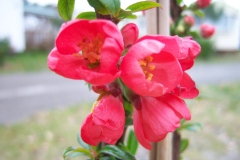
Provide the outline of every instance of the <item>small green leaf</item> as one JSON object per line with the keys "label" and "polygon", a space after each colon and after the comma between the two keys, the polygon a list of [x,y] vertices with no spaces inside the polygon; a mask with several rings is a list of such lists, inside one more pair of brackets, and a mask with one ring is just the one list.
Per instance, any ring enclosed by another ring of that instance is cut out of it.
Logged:
{"label": "small green leaf", "polygon": [[161,4],[157,3],[158,2],[148,1],[142,1],[132,4],[125,9],[130,10],[133,12],[136,12],[146,10],[157,7],[161,7]]}
{"label": "small green leaf", "polygon": [[109,9],[107,10],[115,16],[117,16],[120,10],[120,0],[99,0],[106,9]]}
{"label": "small green leaf", "polygon": [[177,4],[180,5],[183,1],[184,0],[176,0]]}
{"label": "small green leaf", "polygon": [[128,9],[128,11],[121,9],[118,16],[117,17],[121,19],[128,18],[134,19],[138,17],[131,12],[133,11],[129,11]]}
{"label": "small green leaf", "polygon": [[58,7],[57,5],[59,14],[64,20],[68,21],[66,20],[71,20],[72,18],[72,16],[74,8],[75,0],[58,0]]}
{"label": "small green leaf", "polygon": [[125,122],[125,127],[127,127],[131,125],[133,125],[133,121],[132,118],[128,117],[126,117]]}
{"label": "small green leaf", "polygon": [[99,151],[99,153],[106,154],[113,156],[119,159],[130,160],[136,160],[136,158],[130,153],[125,150],[123,150],[123,149],[113,145],[108,145],[104,147]]}
{"label": "small green leaf", "polygon": [[194,14],[195,14],[201,18],[204,18],[204,12],[203,12],[200,10],[194,10]]}
{"label": "small green leaf", "polygon": [[65,149],[63,153],[63,158],[65,159],[69,154],[70,153],[75,149],[73,147],[69,147]]}
{"label": "small green leaf", "polygon": [[77,138],[80,145],[85,148],[85,149],[90,150],[91,146],[90,148],[90,145],[89,145],[83,141],[79,133],[77,137]]}
{"label": "small green leaf", "polygon": [[181,153],[186,150],[187,146],[188,148],[189,143],[188,139],[182,139],[180,145],[180,153]]}
{"label": "small green leaf", "polygon": [[187,33],[190,37],[191,36],[195,39],[196,38],[200,38],[200,36],[198,32],[196,31],[190,31]]}
{"label": "small green leaf", "polygon": [[89,20],[96,19],[96,13],[94,12],[89,11],[91,12],[83,12],[79,14],[76,18],[77,19],[88,19]]}
{"label": "small green leaf", "polygon": [[89,5],[93,7],[95,10],[97,12],[104,15],[110,14],[110,11],[99,1],[101,0],[88,0]]}
{"label": "small green leaf", "polygon": [[130,130],[127,141],[127,147],[129,150],[131,154],[135,155],[138,147],[138,142],[136,138],[135,134],[133,130]]}
{"label": "small green leaf", "polygon": [[93,157],[90,151],[83,148],[78,148],[76,149],[72,147],[69,147],[64,151],[63,156],[64,160],[67,160],[74,157],[79,156],[83,156],[81,155],[87,156],[91,159],[93,159]]}
{"label": "small green leaf", "polygon": [[184,129],[190,131],[196,132],[198,129],[202,129],[202,125],[199,123],[188,123],[183,125],[177,129],[179,131]]}
{"label": "small green leaf", "polygon": [[112,157],[106,156],[104,157],[100,157],[99,160],[116,160],[116,158],[111,156]]}

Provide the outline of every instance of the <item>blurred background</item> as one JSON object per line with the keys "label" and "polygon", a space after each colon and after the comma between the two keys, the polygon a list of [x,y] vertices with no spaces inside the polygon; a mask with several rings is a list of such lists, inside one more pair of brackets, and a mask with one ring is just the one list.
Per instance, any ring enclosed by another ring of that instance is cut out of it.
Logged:
{"label": "blurred background", "polygon": [[[15,159],[24,160],[40,160],[45,159],[58,160],[62,159],[62,151],[69,146],[79,146],[76,139],[82,121],[90,111],[92,104],[98,96],[89,91],[87,86],[84,82],[66,79],[50,71],[47,66],[47,58],[48,54],[54,46],[54,42],[63,21],[58,14],[56,6],[58,0],[16,0],[6,1],[0,0],[0,19],[1,23],[0,28],[0,160],[11,160]],[[195,23],[193,28],[198,29],[201,24],[208,23],[216,27],[215,33],[210,39],[197,39],[202,47],[202,51],[195,63],[195,65],[189,72],[195,81],[200,91],[200,96],[195,100],[188,101],[188,104],[192,113],[192,119],[191,123],[199,122],[202,126],[192,132],[186,131],[182,132],[183,137],[189,138],[190,144],[186,151],[182,154],[183,159],[190,160],[238,160],[240,156],[240,92],[240,2],[236,0],[220,0],[212,2],[211,6],[203,10],[205,14],[205,18],[195,17]],[[147,34],[145,12],[138,13],[138,19],[134,20],[125,20],[118,25],[121,27],[127,23],[132,22],[137,24],[140,29],[140,36]],[[75,17],[79,12],[93,10],[88,5],[86,0],[76,1]],[[147,151],[139,147],[137,159],[147,160]],[[126,8],[130,4],[136,2],[136,0],[132,1],[122,0],[122,8]]]}

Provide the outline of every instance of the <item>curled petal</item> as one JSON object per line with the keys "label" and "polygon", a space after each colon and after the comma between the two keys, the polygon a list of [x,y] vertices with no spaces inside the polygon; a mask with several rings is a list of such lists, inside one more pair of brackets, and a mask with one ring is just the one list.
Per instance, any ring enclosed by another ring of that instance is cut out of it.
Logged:
{"label": "curled petal", "polygon": [[133,120],[134,129],[136,136],[140,144],[147,149],[151,150],[152,148],[151,144],[149,140],[145,138],[145,136],[143,132],[143,128],[141,120],[141,116],[138,114],[142,114],[135,109],[134,110],[134,122]]}
{"label": "curled petal", "polygon": [[128,23],[128,24],[124,26],[121,30],[121,31],[123,38],[124,44],[124,48],[129,48],[131,46],[137,41],[139,32],[138,27],[133,23]]}
{"label": "curled petal", "polygon": [[191,78],[185,71],[182,78],[182,79],[180,83],[173,91],[174,94],[181,97],[181,98],[185,98],[189,99],[196,98],[198,96],[199,92],[197,88],[196,87],[195,83]]}

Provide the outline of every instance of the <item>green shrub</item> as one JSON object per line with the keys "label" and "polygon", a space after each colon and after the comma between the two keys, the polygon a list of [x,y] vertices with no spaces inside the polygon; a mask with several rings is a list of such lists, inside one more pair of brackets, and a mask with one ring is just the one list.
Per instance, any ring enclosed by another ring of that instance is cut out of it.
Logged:
{"label": "green shrub", "polygon": [[198,55],[198,59],[208,59],[212,57],[215,53],[216,51],[215,52],[214,42],[212,40],[208,39],[197,38],[199,39],[194,39],[200,44],[201,48],[201,52],[199,56]]}
{"label": "green shrub", "polygon": [[10,45],[8,39],[0,39],[0,66],[3,66],[4,61],[5,57],[6,56],[9,51],[10,53],[10,48],[11,50]]}

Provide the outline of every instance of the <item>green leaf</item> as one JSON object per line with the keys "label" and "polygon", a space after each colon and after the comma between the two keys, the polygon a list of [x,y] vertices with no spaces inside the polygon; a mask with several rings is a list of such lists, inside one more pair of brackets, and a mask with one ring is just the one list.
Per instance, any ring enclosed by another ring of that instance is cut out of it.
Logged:
{"label": "green leaf", "polygon": [[190,31],[187,33],[190,37],[191,36],[195,39],[196,38],[200,38],[200,36],[198,32],[196,31]]}
{"label": "green leaf", "polygon": [[132,4],[125,9],[127,9],[133,11],[131,12],[136,12],[146,10],[157,7],[161,7],[161,4],[157,3],[158,2],[148,1],[142,1],[140,2],[139,2]]}
{"label": "green leaf", "polygon": [[59,14],[64,20],[68,21],[66,20],[71,20],[72,18],[73,11],[75,2],[75,0],[58,0],[58,7],[57,5]]}
{"label": "green leaf", "polygon": [[194,14],[195,14],[201,18],[204,18],[204,12],[203,12],[200,10],[194,10]]}
{"label": "green leaf", "polygon": [[85,149],[90,150],[91,146],[90,148],[90,145],[89,145],[83,141],[79,133],[77,137],[77,138],[80,145],[85,148]]}
{"label": "green leaf", "polygon": [[131,125],[133,125],[133,121],[132,118],[128,117],[126,117],[125,122],[125,127],[127,127]]}
{"label": "green leaf", "polygon": [[101,0],[88,0],[89,5],[93,7],[95,10],[97,12],[104,15],[110,14],[110,11],[99,1]]}
{"label": "green leaf", "polygon": [[99,151],[99,153],[106,154],[113,156],[119,159],[130,160],[136,160],[134,156],[130,153],[125,150],[123,150],[123,149],[113,145],[108,145],[104,147]]}
{"label": "green leaf", "polygon": [[185,124],[178,128],[177,130],[179,131],[184,129],[190,131],[196,132],[198,129],[202,129],[202,125],[199,123],[187,123],[189,124]]}
{"label": "green leaf", "polygon": [[115,16],[117,16],[119,14],[120,8],[120,0],[99,0],[106,9]]}
{"label": "green leaf", "polygon": [[181,153],[186,150],[187,146],[188,148],[189,143],[188,139],[182,139],[180,145],[180,153]]}
{"label": "green leaf", "polygon": [[121,19],[128,18],[134,19],[138,17],[131,12],[133,11],[129,11],[128,9],[128,11],[121,9],[118,16],[117,17]]}
{"label": "green leaf", "polygon": [[177,4],[180,5],[183,1],[184,0],[176,0]]}
{"label": "green leaf", "polygon": [[77,19],[88,19],[89,20],[96,19],[96,13],[94,12],[88,11],[90,12],[83,12],[79,14],[76,18]]}
{"label": "green leaf", "polygon": [[116,160],[116,158],[111,156],[112,157],[106,156],[104,157],[100,157],[99,160]]}
{"label": "green leaf", "polygon": [[63,153],[63,158],[65,159],[69,154],[70,153],[75,149],[73,147],[69,147],[65,149]]}
{"label": "green leaf", "polygon": [[135,155],[138,147],[138,142],[136,138],[135,134],[133,130],[130,130],[128,137],[127,143],[127,147],[129,150],[131,154]]}

